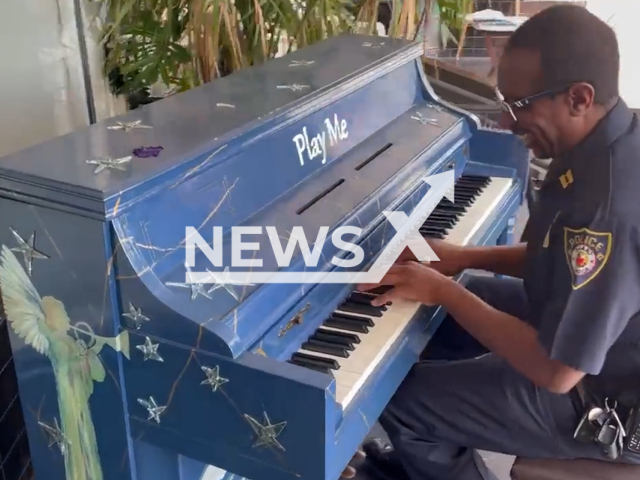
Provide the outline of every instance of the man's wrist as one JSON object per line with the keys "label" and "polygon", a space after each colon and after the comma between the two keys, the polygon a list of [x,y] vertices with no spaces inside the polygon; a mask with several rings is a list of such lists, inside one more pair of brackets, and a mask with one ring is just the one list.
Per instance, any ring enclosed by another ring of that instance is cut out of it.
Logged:
{"label": "man's wrist", "polygon": [[441,280],[434,285],[436,290],[433,297],[437,300],[435,303],[450,311],[452,305],[455,305],[456,301],[455,299],[459,296],[459,292],[462,288],[458,282],[448,277],[443,276]]}

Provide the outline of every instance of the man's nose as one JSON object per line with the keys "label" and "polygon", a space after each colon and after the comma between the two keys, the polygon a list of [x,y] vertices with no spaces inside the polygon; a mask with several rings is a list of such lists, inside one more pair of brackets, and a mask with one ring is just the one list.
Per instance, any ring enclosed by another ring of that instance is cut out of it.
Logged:
{"label": "man's nose", "polygon": [[508,130],[512,130],[515,126],[515,122],[513,118],[509,112],[503,111],[502,111],[499,118],[498,123],[499,127],[502,129]]}

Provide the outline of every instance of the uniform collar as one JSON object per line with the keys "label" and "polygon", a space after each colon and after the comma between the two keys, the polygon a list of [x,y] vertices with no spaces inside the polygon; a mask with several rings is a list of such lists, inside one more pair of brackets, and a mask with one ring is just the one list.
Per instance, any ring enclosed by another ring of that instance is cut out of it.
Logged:
{"label": "uniform collar", "polygon": [[[589,135],[575,147],[552,161],[547,175],[545,183],[558,182],[565,188],[574,181],[575,174],[574,167],[582,171],[585,167],[586,159],[593,158],[601,154],[603,148],[607,148],[628,129],[633,118],[633,114],[624,101],[620,98],[615,106],[604,116]],[[582,163],[582,167],[577,165]]]}

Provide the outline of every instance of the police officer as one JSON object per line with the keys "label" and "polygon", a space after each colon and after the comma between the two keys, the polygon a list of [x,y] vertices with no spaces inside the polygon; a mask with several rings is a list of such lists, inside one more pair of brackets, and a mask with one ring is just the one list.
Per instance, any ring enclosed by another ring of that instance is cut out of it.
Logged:
{"label": "police officer", "polygon": [[[511,37],[501,59],[498,75],[498,96],[504,111],[502,124],[520,136],[538,158],[553,158],[536,207],[529,216],[527,244],[492,247],[459,247],[438,241],[428,241],[441,261],[426,265],[411,261],[407,251],[381,282],[394,288],[374,303],[379,304],[399,298],[445,307],[449,314],[422,360],[412,368],[379,420],[392,443],[374,440],[364,445],[370,462],[396,480],[467,480],[494,479],[475,450],[479,449],[535,458],[587,458],[611,460],[600,443],[575,440],[574,434],[590,402],[616,401],[620,378],[640,378],[640,124],[618,94],[619,52],[613,29],[582,7],[561,5],[546,9],[523,24]],[[474,277],[465,287],[448,278],[466,269],[481,269],[513,278]],[[616,461],[640,463],[640,457],[625,451]]]}

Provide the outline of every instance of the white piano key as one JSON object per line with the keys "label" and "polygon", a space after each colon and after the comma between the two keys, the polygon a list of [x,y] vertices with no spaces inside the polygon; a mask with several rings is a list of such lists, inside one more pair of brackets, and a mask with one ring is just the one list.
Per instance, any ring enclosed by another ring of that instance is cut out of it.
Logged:
{"label": "white piano key", "polygon": [[[351,312],[342,312],[351,315],[356,315],[371,319],[374,323],[367,333],[357,333],[333,327],[322,326],[323,329],[338,331],[357,335],[361,342],[355,345],[348,358],[339,357],[300,348],[299,352],[314,356],[327,358],[337,361],[341,368],[332,372],[336,381],[336,400],[345,410],[384,358],[393,345],[404,332],[421,305],[419,303],[396,299],[379,318]],[[445,237],[446,241],[462,246],[467,245],[482,228],[487,219],[503,200],[511,188],[512,180],[503,178],[491,178],[489,182]]]}
{"label": "white piano key", "polygon": [[451,243],[464,246],[469,244],[474,235],[480,230],[488,218],[502,201],[509,191],[512,185],[512,179],[506,178],[491,178],[489,183],[482,192],[459,220],[452,230],[447,235],[445,240]]}

